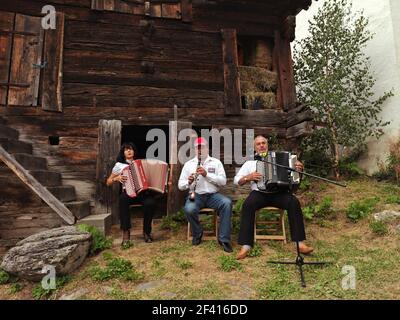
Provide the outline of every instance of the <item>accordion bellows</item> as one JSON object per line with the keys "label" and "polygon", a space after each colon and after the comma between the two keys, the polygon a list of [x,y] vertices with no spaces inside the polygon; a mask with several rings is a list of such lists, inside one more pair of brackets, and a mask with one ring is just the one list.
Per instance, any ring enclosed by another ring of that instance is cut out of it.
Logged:
{"label": "accordion bellows", "polygon": [[119,168],[121,174],[127,177],[127,180],[124,184],[125,191],[129,197],[136,197],[137,194],[145,190],[152,190],[161,193],[165,193],[166,189],[168,174],[168,164],[162,161],[153,159],[138,159],[140,160],[135,160],[129,165],[127,164],[117,163],[112,173],[117,173]]}

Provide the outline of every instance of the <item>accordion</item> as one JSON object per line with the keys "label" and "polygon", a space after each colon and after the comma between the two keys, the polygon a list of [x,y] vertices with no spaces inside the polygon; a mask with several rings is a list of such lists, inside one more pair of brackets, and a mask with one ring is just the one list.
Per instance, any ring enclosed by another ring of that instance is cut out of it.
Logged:
{"label": "accordion", "polygon": [[290,168],[295,169],[295,164],[297,160],[297,156],[286,151],[278,152],[270,151],[262,155],[258,155],[255,159],[259,161],[256,162],[256,171],[262,175],[262,178],[257,182],[257,186],[260,191],[269,192],[273,192],[281,190],[290,190],[294,187],[297,188],[300,183],[300,177],[299,173],[274,165],[275,164],[282,165]]}
{"label": "accordion", "polygon": [[166,189],[167,182],[168,176],[168,164],[162,161],[153,159],[138,159],[140,160],[135,160],[129,165],[127,165],[122,169],[121,174],[127,177],[127,181],[123,184],[126,192],[129,197],[136,197],[138,193],[139,193],[145,190],[152,190],[161,193],[165,193]]}

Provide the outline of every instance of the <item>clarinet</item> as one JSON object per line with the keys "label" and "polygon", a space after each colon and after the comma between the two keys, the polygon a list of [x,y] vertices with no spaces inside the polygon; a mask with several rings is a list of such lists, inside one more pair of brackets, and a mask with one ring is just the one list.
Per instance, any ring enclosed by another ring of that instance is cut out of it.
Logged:
{"label": "clarinet", "polygon": [[197,182],[198,175],[197,170],[201,165],[201,160],[199,159],[197,166],[195,175],[194,176],[193,188],[191,192],[190,191],[189,199],[190,201],[194,201],[195,199],[195,193]]}

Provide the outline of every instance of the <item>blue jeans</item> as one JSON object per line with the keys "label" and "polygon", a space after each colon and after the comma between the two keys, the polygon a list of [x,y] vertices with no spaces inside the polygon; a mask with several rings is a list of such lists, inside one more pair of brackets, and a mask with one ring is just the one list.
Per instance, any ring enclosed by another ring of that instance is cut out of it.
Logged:
{"label": "blue jeans", "polygon": [[199,237],[203,230],[201,225],[199,221],[199,211],[203,208],[209,208],[216,209],[220,218],[219,233],[219,241],[224,242],[230,242],[231,228],[232,203],[231,199],[217,192],[216,193],[198,194],[196,192],[195,201],[187,199],[184,206],[184,211],[187,218],[191,225],[191,230],[194,237]]}

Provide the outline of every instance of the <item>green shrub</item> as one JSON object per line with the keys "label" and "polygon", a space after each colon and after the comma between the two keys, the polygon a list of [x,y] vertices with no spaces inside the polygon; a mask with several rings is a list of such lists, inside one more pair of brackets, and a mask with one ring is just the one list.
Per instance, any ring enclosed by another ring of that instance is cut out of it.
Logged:
{"label": "green shrub", "polygon": [[388,234],[388,229],[387,224],[381,221],[373,221],[370,223],[370,227],[372,231],[374,234],[382,236]]}
{"label": "green shrub", "polygon": [[24,287],[21,283],[17,282],[16,283],[12,283],[9,289],[9,293],[12,294],[14,294],[20,292],[23,288]]}
{"label": "green shrub", "polygon": [[233,207],[233,212],[237,213],[241,213],[243,204],[245,200],[246,199],[242,197],[238,199]]}
{"label": "green shrub", "polygon": [[193,267],[193,263],[189,261],[185,260],[179,260],[176,262],[178,267],[183,270],[186,270]]}
{"label": "green shrub", "polygon": [[87,232],[91,234],[92,236],[92,241],[90,250],[90,254],[92,255],[107,249],[111,248],[112,244],[112,238],[105,237],[98,229],[93,226],[82,224],[77,226],[77,228],[81,231]]}
{"label": "green shrub", "polygon": [[218,257],[219,269],[225,272],[230,272],[234,270],[242,271],[243,269],[242,265],[238,262],[234,256],[230,256],[225,255]]}
{"label": "green shrub", "polygon": [[385,200],[385,203],[390,204],[400,204],[400,195],[392,195],[388,196]]}
{"label": "green shrub", "polygon": [[255,244],[250,251],[248,255],[250,257],[257,257],[261,256],[262,252],[263,251],[261,246],[257,243],[255,243]]}
{"label": "green shrub", "polygon": [[346,212],[347,217],[352,221],[355,222],[368,216],[373,210],[378,201],[378,200],[375,196],[374,198],[370,198],[359,201],[352,202],[347,209]]}
{"label": "green shrub", "polygon": [[107,262],[106,267],[103,268],[99,266],[92,266],[89,270],[90,275],[94,281],[104,281],[116,278],[129,281],[133,281],[138,280],[143,278],[143,274],[136,271],[134,269],[131,262],[122,258],[107,257],[106,260]]}
{"label": "green shrub", "polygon": [[39,300],[43,298],[47,298],[48,297],[57,290],[61,288],[73,278],[69,275],[63,275],[65,276],[60,276],[56,278],[56,288],[54,289],[44,289],[42,285],[42,283],[38,283],[32,290],[32,295],[34,299]]}
{"label": "green shrub", "polygon": [[10,278],[9,274],[5,271],[1,269],[0,270],[0,285],[3,284],[5,284],[9,282]]}
{"label": "green shrub", "polygon": [[314,206],[306,206],[308,207],[304,207],[302,211],[303,213],[304,218],[309,221],[311,221],[312,220],[314,216],[315,208]]}
{"label": "green shrub", "polygon": [[352,178],[364,175],[364,172],[358,165],[355,161],[349,161],[351,162],[345,161],[348,159],[343,160],[339,161],[339,173],[348,177],[348,178]]}
{"label": "green shrub", "polygon": [[316,217],[327,218],[327,217],[331,217],[333,215],[334,211],[332,207],[332,198],[330,197],[325,197],[322,201],[321,203],[316,206],[315,207],[315,211],[314,213]]}
{"label": "green shrub", "polygon": [[305,191],[309,190],[311,186],[311,182],[309,178],[307,176],[303,176],[303,180],[302,178],[299,188],[300,191]]}
{"label": "green shrub", "polygon": [[186,218],[183,209],[181,209],[181,210],[174,214],[168,215],[162,217],[161,228],[163,229],[170,230],[174,232],[177,232],[182,224],[186,222]]}

